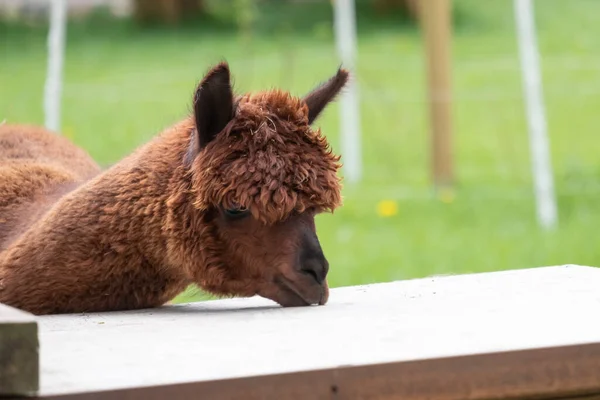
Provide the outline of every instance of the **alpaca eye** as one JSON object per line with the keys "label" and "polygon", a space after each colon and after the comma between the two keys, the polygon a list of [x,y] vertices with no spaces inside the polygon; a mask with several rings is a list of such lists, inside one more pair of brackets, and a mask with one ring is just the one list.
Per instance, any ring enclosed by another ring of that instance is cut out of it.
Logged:
{"label": "alpaca eye", "polygon": [[225,209],[225,214],[231,217],[241,217],[249,214],[249,210],[244,208],[235,208],[231,209]]}

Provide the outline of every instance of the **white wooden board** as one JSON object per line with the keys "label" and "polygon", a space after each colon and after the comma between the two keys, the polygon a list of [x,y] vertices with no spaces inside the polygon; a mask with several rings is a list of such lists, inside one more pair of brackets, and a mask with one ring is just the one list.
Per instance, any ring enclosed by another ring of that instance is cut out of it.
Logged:
{"label": "white wooden board", "polygon": [[[52,395],[153,386],[330,369],[341,367],[407,364],[406,372],[439,368],[439,360],[460,356],[482,356],[478,358],[464,358],[463,365],[483,374],[485,368],[506,367],[502,358],[488,366],[483,358],[486,354],[545,348],[564,348],[588,358],[565,360],[567,370],[561,379],[581,379],[581,384],[569,381],[562,384],[568,390],[593,390],[596,377],[600,386],[600,269],[577,266],[559,266],[502,272],[433,278],[333,289],[327,306],[283,309],[262,298],[224,300],[169,306],[158,309],[133,312],[47,316],[39,318],[41,350],[41,394]],[[541,362],[527,361],[535,368],[556,368],[544,364],[544,353],[540,352]],[[477,398],[472,389],[459,388],[464,398]],[[561,390],[561,385],[544,382],[537,386]],[[409,386],[422,378],[393,384]],[[599,371],[590,371],[589,364],[597,361]],[[587,345],[585,353],[577,352],[578,345]],[[454,380],[466,379],[454,370]],[[482,363],[480,372],[473,362]]]}

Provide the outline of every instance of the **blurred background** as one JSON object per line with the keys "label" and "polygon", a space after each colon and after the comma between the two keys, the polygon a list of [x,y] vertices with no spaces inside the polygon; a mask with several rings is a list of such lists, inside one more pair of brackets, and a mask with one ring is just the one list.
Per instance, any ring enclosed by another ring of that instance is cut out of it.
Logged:
{"label": "blurred background", "polygon": [[[422,22],[422,0],[355,0],[357,43],[355,77],[358,90],[361,178],[344,186],[345,205],[335,213],[317,217],[319,238],[331,265],[330,285],[334,287],[448,274],[480,272],[571,263],[600,266],[600,248],[596,236],[600,220],[600,0],[537,0],[534,5],[547,129],[558,214],[557,227],[544,230],[537,222],[526,109],[513,0],[452,0],[450,9],[451,33],[449,38],[450,115],[452,183],[435,191],[431,169],[431,122],[428,89],[427,49]],[[69,2],[60,125],[61,132],[88,151],[102,166],[114,163],[166,127],[188,114],[194,86],[211,65],[225,58],[230,64],[237,92],[277,87],[302,95],[335,72],[342,61],[336,47],[334,0],[78,0]],[[0,122],[44,124],[43,98],[47,67],[48,0],[0,0]],[[331,105],[317,123],[345,162],[339,101]],[[178,298],[182,301],[206,298],[193,288]]]}

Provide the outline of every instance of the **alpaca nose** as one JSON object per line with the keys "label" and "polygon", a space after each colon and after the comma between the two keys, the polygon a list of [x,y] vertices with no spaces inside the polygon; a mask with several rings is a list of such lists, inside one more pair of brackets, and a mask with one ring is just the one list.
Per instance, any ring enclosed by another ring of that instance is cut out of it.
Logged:
{"label": "alpaca nose", "polygon": [[302,248],[300,259],[300,270],[305,273],[312,276],[317,283],[322,284],[326,278],[329,268],[329,264],[324,255],[317,237],[313,234],[305,236],[304,244]]}
{"label": "alpaca nose", "polygon": [[322,254],[320,257],[315,257],[305,258],[302,262],[301,267],[301,271],[313,277],[313,278],[317,283],[322,284],[326,277],[329,267],[328,262]]}

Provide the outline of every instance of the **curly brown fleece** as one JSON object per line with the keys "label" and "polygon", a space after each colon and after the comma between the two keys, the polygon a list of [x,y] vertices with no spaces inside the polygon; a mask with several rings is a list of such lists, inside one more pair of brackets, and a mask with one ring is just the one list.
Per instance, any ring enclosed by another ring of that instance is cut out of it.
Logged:
{"label": "curly brown fleece", "polygon": [[[194,97],[194,114],[177,123],[104,172],[98,174],[98,167],[83,152],[56,135],[38,131],[42,138],[60,151],[30,154],[26,171],[44,170],[33,179],[26,177],[21,166],[0,170],[5,176],[0,193],[0,221],[8,215],[6,204],[18,204],[23,214],[38,209],[33,218],[13,216],[4,237],[7,245],[0,248],[0,302],[37,314],[122,310],[160,306],[193,283],[214,294],[224,296],[264,296],[284,306],[325,304],[328,297],[327,275],[328,265],[317,239],[314,218],[317,213],[334,210],[341,205],[339,170],[339,157],[333,154],[324,136],[310,126],[346,83],[349,74],[341,69],[331,79],[301,99],[276,89],[234,97],[231,87],[228,64],[222,62],[209,71],[197,88]],[[25,182],[33,188],[27,193],[4,187],[18,187]],[[14,127],[11,137],[25,137],[29,134]],[[0,145],[0,159],[10,158],[6,146]],[[28,220],[17,227],[15,221]]]}

